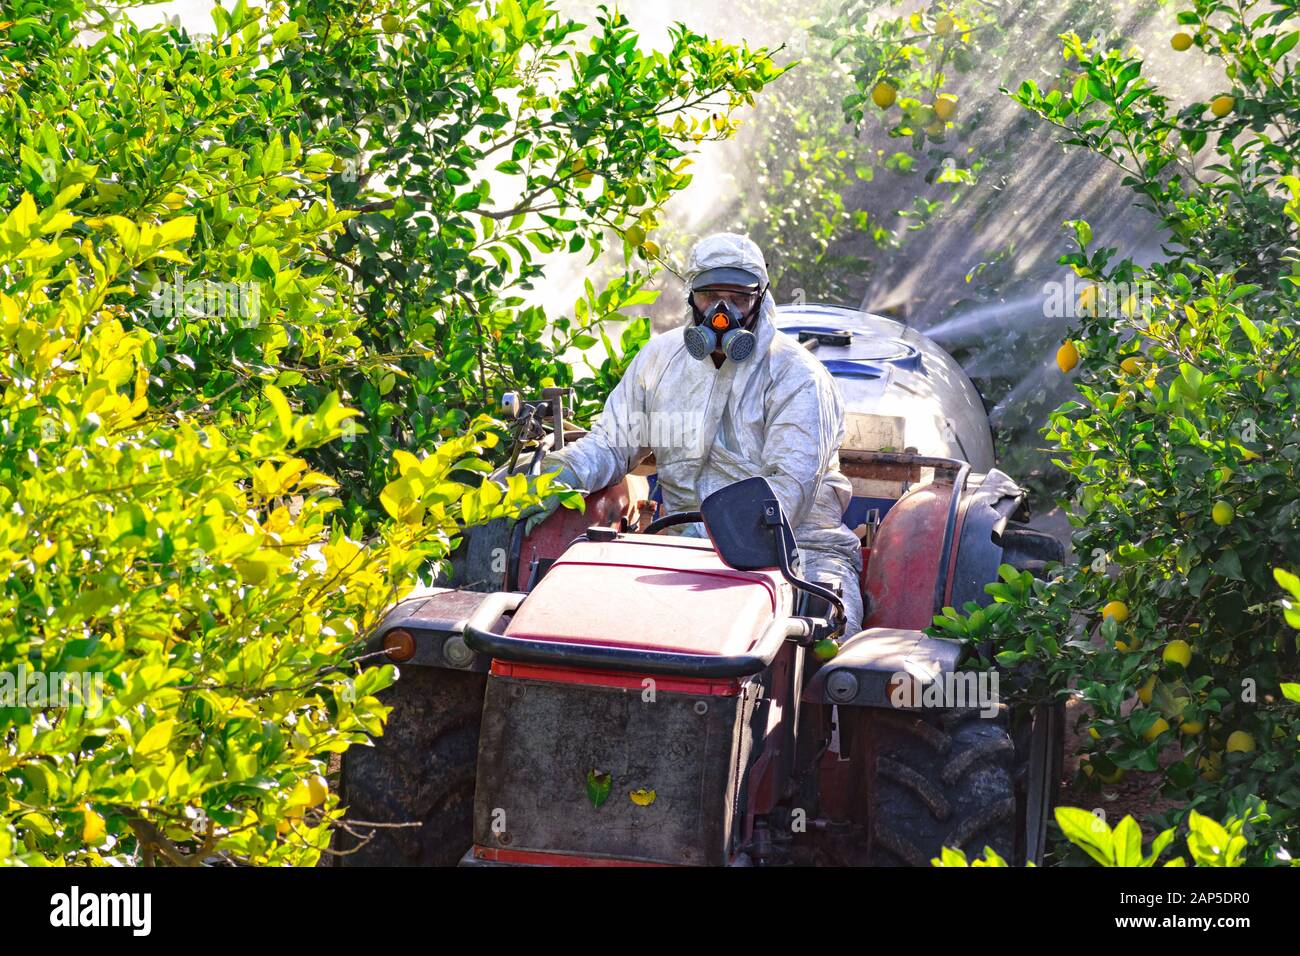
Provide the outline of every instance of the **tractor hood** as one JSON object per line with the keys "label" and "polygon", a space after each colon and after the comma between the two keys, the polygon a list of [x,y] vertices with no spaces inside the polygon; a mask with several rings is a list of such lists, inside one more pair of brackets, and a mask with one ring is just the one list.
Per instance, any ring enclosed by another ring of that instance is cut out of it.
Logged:
{"label": "tractor hood", "polygon": [[720,656],[742,655],[751,652],[773,620],[791,613],[793,589],[775,572],[740,572],[724,566],[708,541],[667,536],[628,534],[611,541],[577,541],[558,558],[515,613],[505,634],[513,638]]}

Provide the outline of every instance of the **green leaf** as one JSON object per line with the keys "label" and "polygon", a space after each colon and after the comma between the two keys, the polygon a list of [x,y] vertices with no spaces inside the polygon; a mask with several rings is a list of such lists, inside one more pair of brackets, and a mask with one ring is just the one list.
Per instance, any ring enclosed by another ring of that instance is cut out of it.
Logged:
{"label": "green leaf", "polygon": [[1142,837],[1140,828],[1132,815],[1127,815],[1114,827],[1113,838],[1114,865],[1118,867],[1137,867],[1142,865]]}
{"label": "green leaf", "polygon": [[1085,810],[1073,807],[1056,807],[1055,817],[1058,824],[1067,838],[1103,866],[1115,866],[1115,859],[1112,832],[1104,820]]}
{"label": "green leaf", "polygon": [[612,777],[609,773],[590,769],[586,776],[586,789],[587,795],[594,808],[598,808],[606,802],[611,791]]}

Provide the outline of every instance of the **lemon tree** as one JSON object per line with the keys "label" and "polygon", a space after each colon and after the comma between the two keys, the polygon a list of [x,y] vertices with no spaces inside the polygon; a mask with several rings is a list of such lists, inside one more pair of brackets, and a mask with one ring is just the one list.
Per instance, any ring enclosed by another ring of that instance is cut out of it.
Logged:
{"label": "lemon tree", "polygon": [[[1222,65],[1225,102],[1176,106],[1144,75],[1143,62],[1116,49],[1101,53],[1069,34],[1062,50],[1080,74],[1070,91],[1049,90],[1027,81],[1013,95],[1024,107],[1061,130],[1063,141],[1122,166],[1136,198],[1160,216],[1172,237],[1164,260],[1143,268],[1094,242],[1085,221],[1073,223],[1079,249],[1061,261],[1095,283],[1143,284],[1152,292],[1150,308],[1081,316],[1072,338],[1080,344],[1075,399],[1054,412],[1046,432],[1074,493],[1062,503],[1069,512],[1078,562],[1049,582],[1002,582],[995,600],[1008,608],[979,618],[952,610],[940,622],[950,632],[993,639],[993,661],[1016,671],[1023,694],[1052,698],[1076,688],[1093,710],[1086,765],[1105,777],[1118,770],[1160,772],[1166,793],[1181,802],[1168,822],[1184,818],[1189,807],[1224,818],[1262,797],[1270,810],[1251,853],[1260,861],[1300,851],[1300,772],[1296,757],[1300,720],[1286,696],[1300,667],[1295,633],[1277,612],[1273,568],[1300,551],[1300,383],[1291,372],[1300,343],[1293,318],[1300,309],[1300,91],[1286,56],[1300,37],[1300,19],[1293,5],[1232,8],[1202,2],[1177,17],[1195,35],[1187,53]],[[1128,614],[1106,613],[1119,601]]]}
{"label": "lemon tree", "polygon": [[[380,9],[365,0],[213,5],[209,35],[191,35],[178,28],[127,29],[119,19],[100,24],[97,5],[70,0],[53,4],[17,3],[0,43],[4,77],[0,140],[9,145],[0,201],[8,209],[26,192],[44,204],[84,166],[104,169],[72,206],[77,213],[124,216],[181,212],[198,220],[186,263],[165,260],[132,276],[126,308],[155,335],[164,360],[150,383],[151,397],[187,409],[251,401],[270,381],[294,404],[317,405],[331,392],[363,414],[346,442],[314,448],[307,458],[341,482],[343,506],[352,520],[376,521],[393,451],[423,452],[459,432],[475,415],[493,412],[499,392],[571,384],[584,367],[561,357],[606,341],[579,412],[597,408],[650,328],[637,311],[655,298],[644,282],[657,265],[646,244],[664,202],[690,182],[691,151],[734,130],[730,116],[781,72],[765,53],[675,28],[666,52],[646,51],[621,15],[601,11],[589,26],[560,17],[546,1],[399,0]],[[610,243],[626,253],[626,269],[601,289],[588,282],[570,311],[551,315],[527,298],[549,261],[566,254],[591,259]],[[254,291],[255,316],[175,307],[154,294],[223,283]],[[608,321],[632,319],[619,341],[609,341]]]}
{"label": "lemon tree", "polygon": [[[382,12],[363,2],[214,6],[212,34],[198,37],[170,25],[137,31],[97,3],[15,0],[0,16],[0,559],[8,570],[0,601],[0,862],[193,865],[207,861],[309,865],[322,856],[341,811],[327,774],[329,758],[382,732],[386,709],[375,695],[401,675],[364,654],[362,639],[380,613],[450,552],[465,525],[516,513],[548,492],[546,479],[498,486],[484,477],[501,454],[499,424],[479,414],[501,383],[532,390],[573,373],[557,359],[563,348],[592,344],[608,316],[644,301],[645,258],[607,289],[588,288],[570,320],[525,307],[518,292],[542,274],[541,253],[590,251],[651,213],[689,178],[683,167],[705,115],[711,136],[729,135],[710,115],[750,96],[777,72],[764,55],[678,29],[674,57],[642,52],[622,17],[604,14],[589,37],[540,2],[394,4]],[[646,335],[635,324],[596,372],[603,383]]]}
{"label": "lemon tree", "polygon": [[[395,674],[348,654],[378,614],[408,587],[420,562],[444,552],[458,527],[458,497],[481,489],[454,481],[450,456],[432,458],[447,500],[436,520],[391,522],[368,543],[334,520],[337,482],[307,465],[304,454],[339,437],[356,412],[331,397],[312,410],[297,413],[273,383],[244,413],[219,408],[183,415],[149,400],[149,382],[163,361],[154,336],[129,324],[122,287],[134,270],[158,261],[183,261],[196,223],[190,216],[151,220],[80,216],[71,210],[91,183],[74,181],[43,208],[28,194],[0,220],[1,416],[7,425],[0,449],[0,558],[9,570],[0,601],[0,766],[0,862],[193,863],[215,858],[264,863],[313,863],[340,812],[324,778],[325,757],[379,732],[385,710],[374,696]],[[491,439],[481,425],[452,452],[471,457]],[[41,674],[38,685],[14,676]]]}

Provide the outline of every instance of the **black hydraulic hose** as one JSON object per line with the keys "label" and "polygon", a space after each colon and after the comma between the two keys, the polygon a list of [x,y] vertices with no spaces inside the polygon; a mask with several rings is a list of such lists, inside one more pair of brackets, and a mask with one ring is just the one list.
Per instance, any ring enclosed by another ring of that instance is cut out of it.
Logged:
{"label": "black hydraulic hose", "polygon": [[526,436],[532,425],[535,412],[530,405],[526,413],[516,430],[508,467],[507,474],[513,474]]}
{"label": "black hydraulic hose", "polygon": [[[506,563],[506,589],[512,591],[518,586],[519,567],[526,519],[517,519],[512,527]],[[544,435],[534,450],[526,472],[530,478],[535,478],[540,472],[541,463],[548,449]],[[509,474],[515,470],[512,464]]]}
{"label": "black hydraulic hose", "polygon": [[952,500],[949,507],[939,565],[936,577],[934,596],[934,606],[937,613],[943,606],[948,580],[948,567],[953,549],[958,546],[958,542],[954,541],[960,502],[971,468],[970,463],[963,463],[954,479]]}

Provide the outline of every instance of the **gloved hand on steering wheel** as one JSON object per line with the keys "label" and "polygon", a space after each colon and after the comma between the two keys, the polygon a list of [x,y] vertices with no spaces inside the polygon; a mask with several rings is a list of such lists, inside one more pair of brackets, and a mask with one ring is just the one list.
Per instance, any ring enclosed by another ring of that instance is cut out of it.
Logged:
{"label": "gloved hand on steering wheel", "polygon": [[[560,492],[546,496],[540,503],[524,509],[520,514],[519,518],[524,521],[524,536],[530,535],[534,529],[552,515],[560,505]],[[566,486],[585,494],[585,490],[581,489],[581,481],[573,470],[567,466],[563,466],[556,474],[552,483]]]}

